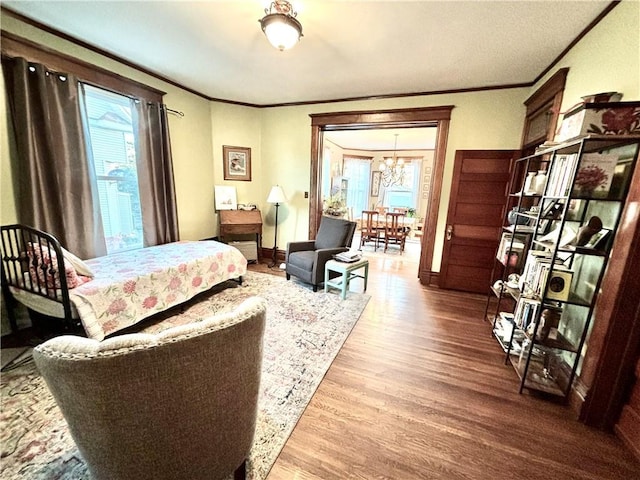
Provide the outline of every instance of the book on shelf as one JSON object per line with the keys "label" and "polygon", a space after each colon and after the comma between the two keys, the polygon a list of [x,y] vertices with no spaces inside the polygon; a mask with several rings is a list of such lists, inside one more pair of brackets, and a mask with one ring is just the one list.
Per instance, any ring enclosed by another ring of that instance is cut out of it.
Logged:
{"label": "book on shelf", "polygon": [[519,234],[517,233],[526,234],[532,233],[536,230],[534,226],[524,225],[511,225],[507,227],[505,227],[505,230],[511,233],[514,233]]}
{"label": "book on shelf", "polygon": [[546,193],[546,195],[554,197],[567,195],[569,191],[569,184],[571,180],[573,171],[577,162],[578,158],[577,154],[571,154],[567,155],[557,155],[550,173]]}
{"label": "book on shelf", "polygon": [[521,297],[516,306],[514,313],[514,323],[519,329],[524,330],[535,320],[541,305],[539,300],[532,299],[524,297]]}
{"label": "book on shelf", "polygon": [[[573,274],[567,267],[563,265],[563,259],[556,256],[552,270],[551,259],[551,251],[532,250],[528,252],[526,261],[520,279],[519,287],[521,291],[528,295],[533,295],[540,298],[544,293],[550,278],[554,281],[553,288],[553,294],[548,293],[552,290],[547,290],[547,298],[566,301],[568,297],[568,289],[571,283],[571,278],[568,276]],[[560,284],[564,278],[564,283],[568,283],[567,289],[560,289]]]}

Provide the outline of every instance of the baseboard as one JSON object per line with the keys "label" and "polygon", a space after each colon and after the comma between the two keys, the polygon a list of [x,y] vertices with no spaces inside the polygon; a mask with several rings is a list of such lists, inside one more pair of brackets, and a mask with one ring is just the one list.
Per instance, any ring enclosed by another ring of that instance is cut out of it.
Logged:
{"label": "baseboard", "polygon": [[[261,247],[261,257],[263,261],[272,260],[273,258],[273,248],[269,248]],[[282,250],[276,250],[276,263],[278,264],[284,262],[286,255],[286,251]]]}
{"label": "baseboard", "polygon": [[424,286],[436,288],[439,288],[439,272],[428,271],[424,270],[420,270],[418,276],[420,283]]}
{"label": "baseboard", "polygon": [[637,426],[640,421],[640,417],[633,410],[627,406],[625,406],[622,411],[620,418],[614,428],[614,432],[622,441],[631,453],[640,461],[640,437]]}

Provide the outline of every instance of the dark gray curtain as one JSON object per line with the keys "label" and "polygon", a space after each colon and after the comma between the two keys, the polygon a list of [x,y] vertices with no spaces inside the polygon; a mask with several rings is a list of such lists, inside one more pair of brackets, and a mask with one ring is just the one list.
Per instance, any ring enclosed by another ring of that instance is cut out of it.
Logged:
{"label": "dark gray curtain", "polygon": [[157,245],[175,241],[179,239],[174,178],[166,109],[161,103],[142,101],[136,101],[134,112],[134,128],[137,128],[137,137],[138,141],[136,155],[138,167],[138,180],[139,184],[145,246]]}
{"label": "dark gray curtain", "polygon": [[83,259],[107,254],[96,191],[92,187],[95,183],[87,156],[80,105],[77,79],[72,75],[50,72],[42,65],[29,63],[23,58],[2,58],[7,94],[15,136],[17,155],[12,158],[12,168],[16,185],[16,199],[18,221],[48,232],[56,236],[63,246]]}

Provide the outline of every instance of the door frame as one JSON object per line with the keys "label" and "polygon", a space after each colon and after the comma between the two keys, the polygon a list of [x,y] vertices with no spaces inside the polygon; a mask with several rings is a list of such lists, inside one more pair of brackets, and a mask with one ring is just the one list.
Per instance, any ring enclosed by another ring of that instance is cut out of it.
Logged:
{"label": "door frame", "polygon": [[433,172],[431,179],[430,196],[424,223],[418,277],[422,284],[429,285],[431,281],[436,229],[442,186],[449,126],[453,105],[433,107],[384,110],[354,111],[311,114],[311,160],[310,177],[309,238],[315,238],[322,214],[322,202],[321,193],[322,169],[323,132],[333,130],[358,129],[356,130],[392,128],[437,127]]}

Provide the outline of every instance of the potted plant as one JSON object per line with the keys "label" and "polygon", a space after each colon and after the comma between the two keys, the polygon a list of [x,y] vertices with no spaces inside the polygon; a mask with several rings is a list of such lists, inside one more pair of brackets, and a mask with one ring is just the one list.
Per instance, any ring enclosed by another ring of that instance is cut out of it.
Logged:
{"label": "potted plant", "polygon": [[342,195],[338,193],[339,194],[332,195],[324,201],[323,212],[325,215],[336,216],[343,216],[347,213],[346,203]]}

